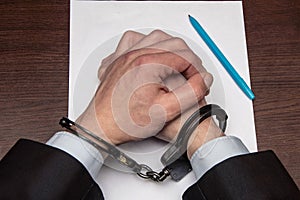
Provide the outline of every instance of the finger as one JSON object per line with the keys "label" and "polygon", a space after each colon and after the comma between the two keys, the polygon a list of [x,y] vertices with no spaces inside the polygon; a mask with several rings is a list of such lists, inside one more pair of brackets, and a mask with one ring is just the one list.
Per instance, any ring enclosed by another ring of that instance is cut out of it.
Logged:
{"label": "finger", "polygon": [[123,35],[116,49],[115,54],[115,58],[116,58],[126,52],[131,48],[134,46],[146,36],[144,34],[133,31],[126,31]]}
{"label": "finger", "polygon": [[129,49],[130,51],[147,47],[157,43],[158,42],[170,39],[172,36],[160,30],[155,30],[153,31],[141,40],[131,48]]}
{"label": "finger", "polygon": [[102,80],[105,75],[106,72],[108,67],[112,64],[111,63],[133,46],[145,36],[144,34],[133,31],[126,31],[122,36],[114,53],[113,53],[107,57],[102,60],[101,66],[98,71],[98,76],[99,80]]}
{"label": "finger", "polygon": [[177,73],[182,73],[186,79],[188,79],[195,74],[200,73],[205,73],[206,71],[202,64],[201,60],[191,51],[168,52],[163,52],[161,49],[159,53],[159,50],[155,50],[158,52],[156,53],[150,53],[142,54],[138,56],[132,61],[131,65],[134,66],[139,66],[147,64],[154,66],[155,64],[159,64],[163,66],[164,66],[154,74],[153,72],[153,75],[159,75],[163,80],[172,74]]}
{"label": "finger", "polygon": [[162,41],[160,41],[147,47],[148,48],[161,49],[167,51],[176,52],[174,51],[185,50],[190,50],[190,49],[183,39],[177,37],[173,37]]}
{"label": "finger", "polygon": [[104,68],[105,68],[109,65],[117,58],[121,55],[127,52],[139,49],[147,46],[154,43],[158,42],[162,40],[171,38],[171,36],[159,30],[154,30],[156,31],[152,31],[149,35],[145,36],[144,34],[133,31],[126,31],[123,35],[117,47],[115,52],[108,58],[110,59],[105,60],[105,64]]}
{"label": "finger", "polygon": [[206,94],[208,89],[212,83],[213,79],[212,75],[206,72],[205,74],[196,74],[188,79],[186,83],[178,88],[170,92],[164,94],[160,96],[156,102],[164,108],[167,115],[166,117],[167,121],[169,121],[173,119],[177,116],[184,112],[191,107],[197,104],[200,100],[204,98]]}
{"label": "finger", "polygon": [[98,70],[98,79],[101,80],[102,80],[103,76],[106,73],[104,73],[109,65],[113,62],[114,58],[114,55],[116,54],[113,53],[111,54],[102,60],[100,66]]}
{"label": "finger", "polygon": [[[177,37],[173,37],[173,38],[159,42],[148,47],[146,48],[150,48],[163,50],[167,51],[172,52],[177,55],[180,56],[190,62],[193,66],[197,67],[197,70],[200,72],[206,72],[206,69],[203,67],[201,59],[192,51],[183,39]],[[191,72],[187,71],[191,74],[195,73],[196,72]]]}

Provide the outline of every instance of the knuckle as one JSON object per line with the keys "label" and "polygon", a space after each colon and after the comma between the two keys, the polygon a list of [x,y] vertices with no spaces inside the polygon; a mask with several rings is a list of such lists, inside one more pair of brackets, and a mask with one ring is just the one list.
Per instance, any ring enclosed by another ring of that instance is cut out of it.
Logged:
{"label": "knuckle", "polygon": [[153,30],[150,34],[151,35],[159,36],[165,34],[164,32],[158,29]]}
{"label": "knuckle", "polygon": [[158,29],[154,30],[148,35],[155,40],[161,40],[168,39],[172,36],[170,36],[166,33]]}
{"label": "knuckle", "polygon": [[135,36],[136,32],[135,32],[131,30],[127,30],[125,33],[124,31],[123,38],[127,39]]}
{"label": "knuckle", "polygon": [[173,41],[174,44],[175,45],[182,47],[188,48],[188,46],[185,41],[181,38],[177,37],[173,37],[172,41],[173,39],[172,43]]}

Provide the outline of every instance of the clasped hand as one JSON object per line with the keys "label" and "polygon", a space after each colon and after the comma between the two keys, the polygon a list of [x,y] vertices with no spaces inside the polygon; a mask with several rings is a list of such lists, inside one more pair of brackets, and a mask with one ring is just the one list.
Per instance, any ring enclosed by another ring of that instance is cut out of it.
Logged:
{"label": "clasped hand", "polygon": [[139,140],[153,136],[169,141],[175,138],[180,128],[186,119],[194,109],[205,104],[204,97],[207,95],[213,80],[212,76],[205,70],[200,59],[187,45],[182,39],[170,35],[160,30],[156,30],[147,35],[132,31],[128,31],[123,34],[115,51],[103,60],[98,72],[98,76],[101,82],[92,100],[87,108],[76,121],[83,126],[97,134],[102,138],[111,143],[116,145],[127,142]]}

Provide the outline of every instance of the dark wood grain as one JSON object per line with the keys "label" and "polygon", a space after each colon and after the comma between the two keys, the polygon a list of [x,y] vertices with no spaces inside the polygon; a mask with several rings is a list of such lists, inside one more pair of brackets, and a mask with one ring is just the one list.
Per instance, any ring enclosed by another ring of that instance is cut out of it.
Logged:
{"label": "dark wood grain", "polygon": [[[18,1],[0,1],[0,140],[0,158],[2,158],[12,145],[20,138],[27,138],[42,142],[46,141],[59,128],[58,119],[67,114],[68,94],[69,16],[69,1]],[[254,103],[255,119],[259,150],[273,149],[279,157],[295,181],[300,186],[300,76],[300,8],[298,0],[268,0],[262,1],[252,0],[243,2],[245,19],[252,86],[256,96]]]}
{"label": "dark wood grain", "polygon": [[1,1],[0,6],[0,108],[1,112],[0,117],[0,158],[4,155],[19,138],[28,138],[43,142],[45,142],[59,127],[57,122],[60,117],[67,114],[68,94],[68,65],[69,31],[69,5],[68,1],[47,1],[24,1]]}
{"label": "dark wood grain", "polygon": [[300,185],[300,78],[300,1],[296,0],[287,1],[279,0],[252,1],[244,1],[244,10],[248,50],[252,87],[256,96],[254,103],[256,130],[259,150],[271,149],[275,151],[299,187]]}

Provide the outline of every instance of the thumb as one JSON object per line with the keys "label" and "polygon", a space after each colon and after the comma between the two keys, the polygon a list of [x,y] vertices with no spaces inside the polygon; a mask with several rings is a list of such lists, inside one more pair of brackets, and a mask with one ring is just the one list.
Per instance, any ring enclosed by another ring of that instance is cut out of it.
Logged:
{"label": "thumb", "polygon": [[183,84],[177,88],[172,91],[160,95],[157,103],[161,105],[165,110],[166,115],[166,120],[169,121],[173,119],[193,106],[197,105],[199,101],[204,98],[213,82],[213,78],[211,74],[206,72],[199,74],[200,73],[195,74],[191,77]]}

